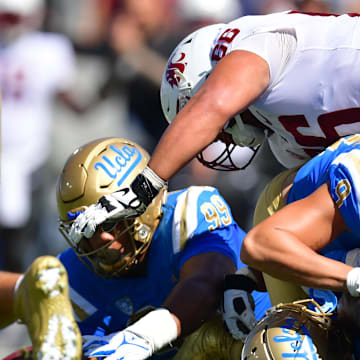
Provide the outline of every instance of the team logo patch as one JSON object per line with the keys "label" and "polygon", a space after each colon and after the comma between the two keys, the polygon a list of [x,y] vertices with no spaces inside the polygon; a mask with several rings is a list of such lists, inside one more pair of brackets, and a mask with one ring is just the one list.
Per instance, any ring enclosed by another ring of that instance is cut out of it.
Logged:
{"label": "team logo patch", "polygon": [[128,316],[129,316],[133,315],[134,311],[134,307],[132,302],[130,298],[128,297],[123,297],[117,300],[116,299],[115,305],[122,313]]}
{"label": "team logo patch", "polygon": [[187,63],[182,61],[185,59],[185,54],[186,53],[182,52],[177,60],[173,61],[175,58],[176,54],[170,59],[166,70],[166,79],[167,81],[170,85],[172,87],[176,86],[177,87],[179,86],[182,76],[180,76],[184,73]]}

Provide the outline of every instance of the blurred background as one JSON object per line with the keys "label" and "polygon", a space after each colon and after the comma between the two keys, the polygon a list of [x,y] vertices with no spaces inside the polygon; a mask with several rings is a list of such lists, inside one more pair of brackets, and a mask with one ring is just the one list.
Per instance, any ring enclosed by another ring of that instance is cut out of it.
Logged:
{"label": "blurred background", "polygon": [[[290,9],[303,11],[335,13],[360,12],[360,2],[355,0],[78,0],[0,0],[0,86],[2,94],[0,208],[0,270],[24,271],[35,257],[44,254],[56,254],[68,247],[57,229],[56,184],[57,178],[67,158],[76,147],[97,138],[109,136],[124,137],[137,142],[151,153],[167,124],[161,112],[159,92],[163,70],[171,51],[184,36],[202,26],[213,23],[230,21],[240,16],[252,14],[263,14]],[[215,185],[231,206],[235,218],[246,231],[251,228],[252,215],[257,198],[267,182],[283,168],[272,157],[268,148],[264,145],[249,168],[240,172],[219,172],[205,168],[195,159],[169,183],[170,190],[197,184]],[[0,332],[0,358],[30,342],[22,325],[14,325]]]}

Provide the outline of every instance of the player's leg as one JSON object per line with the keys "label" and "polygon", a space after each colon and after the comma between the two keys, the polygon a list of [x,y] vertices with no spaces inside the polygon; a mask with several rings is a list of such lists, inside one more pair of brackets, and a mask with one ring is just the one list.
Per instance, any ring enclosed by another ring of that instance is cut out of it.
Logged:
{"label": "player's leg", "polygon": [[[282,208],[285,204],[285,198],[286,192],[291,184],[298,168],[294,169],[286,170],[278,175],[266,186],[257,202],[254,215],[254,227],[256,225]],[[287,303],[307,297],[306,295],[300,287],[294,284],[274,278],[269,275],[264,273],[264,280],[273,306],[282,303]]]}
{"label": "player's leg", "polygon": [[217,315],[212,319],[206,322],[197,330],[185,338],[185,339],[174,359],[175,360],[186,360],[190,359],[195,360],[211,360],[215,359],[220,360],[237,360],[241,358],[241,351],[244,344],[239,340],[233,339],[230,333],[225,328],[221,315]]}

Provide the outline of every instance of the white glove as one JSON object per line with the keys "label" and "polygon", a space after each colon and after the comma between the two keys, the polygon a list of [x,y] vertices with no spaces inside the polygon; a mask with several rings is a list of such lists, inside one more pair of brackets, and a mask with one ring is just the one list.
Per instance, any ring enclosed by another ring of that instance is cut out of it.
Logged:
{"label": "white glove", "polygon": [[360,267],[355,267],[347,274],[346,283],[346,285],[350,295],[354,297],[360,297]]}
{"label": "white glove", "polygon": [[154,353],[151,344],[144,338],[136,334],[125,329],[125,330],[102,337],[98,336],[83,336],[84,343],[83,346],[83,354],[87,357],[91,358],[92,357],[103,358],[107,360],[141,360],[149,358]]}
{"label": "white glove", "polygon": [[75,219],[70,230],[70,238],[76,244],[84,237],[91,238],[96,230],[97,226],[105,222],[116,223],[125,219],[134,218],[142,214],[162,187],[167,183],[159,178],[151,169],[146,167],[141,174],[138,175],[131,184],[111,194],[103,196],[99,199],[98,203],[89,207]]}
{"label": "white glove", "polygon": [[254,313],[255,305],[251,293],[256,287],[256,281],[247,275],[244,275],[241,268],[236,274],[226,275],[224,287],[225,285],[223,304],[223,319],[229,331],[232,335],[234,339],[245,342],[246,338],[249,333],[256,325],[256,319]]}
{"label": "white glove", "polygon": [[139,360],[146,359],[154,353],[170,343],[177,338],[178,334],[177,324],[168,310],[163,308],[159,308],[150,312],[122,331],[111,334],[103,337],[93,336],[82,336],[85,341],[83,345],[83,352],[86,357],[103,357],[107,360]]}

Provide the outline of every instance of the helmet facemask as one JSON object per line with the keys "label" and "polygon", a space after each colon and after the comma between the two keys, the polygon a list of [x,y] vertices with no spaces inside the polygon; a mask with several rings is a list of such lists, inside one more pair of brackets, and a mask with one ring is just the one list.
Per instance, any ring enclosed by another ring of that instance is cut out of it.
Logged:
{"label": "helmet facemask", "polygon": [[[134,237],[138,238],[136,228],[135,220],[126,220],[121,223],[104,224],[99,226],[97,232],[102,231],[110,233],[114,236],[114,240],[106,242],[103,246],[93,250],[88,250],[88,239],[84,238],[77,244],[72,241],[69,235],[70,228],[73,221],[68,224],[61,223],[59,229],[63,236],[79,258],[88,268],[99,276],[104,278],[108,278],[126,275],[133,267],[142,262],[145,254],[151,242],[149,239],[142,239],[145,241],[137,241]],[[126,251],[121,253],[119,249],[110,248],[114,242],[119,242],[125,245]]]}
{"label": "helmet facemask", "polygon": [[[272,360],[283,358],[295,359],[300,358],[316,360],[329,360],[348,359],[349,342],[341,331],[334,327],[331,319],[332,313],[325,313],[320,305],[313,299],[307,299],[285,304],[279,304],[267,310],[265,316],[258,322],[256,326],[249,334],[242,350],[241,360],[253,360],[257,359]],[[338,346],[335,350],[332,345],[334,341]]]}
{"label": "helmet facemask", "polygon": [[260,145],[253,147],[246,147],[240,146],[234,143],[231,137],[231,135],[222,130],[214,142],[209,145],[202,151],[196,155],[197,159],[205,166],[211,169],[222,171],[231,171],[244,170],[251,163],[260,147]]}

